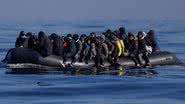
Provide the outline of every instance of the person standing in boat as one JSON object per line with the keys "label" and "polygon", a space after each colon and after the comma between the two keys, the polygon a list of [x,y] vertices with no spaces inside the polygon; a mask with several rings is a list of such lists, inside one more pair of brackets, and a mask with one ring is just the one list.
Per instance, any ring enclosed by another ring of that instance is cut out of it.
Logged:
{"label": "person standing in boat", "polygon": [[40,31],[38,35],[39,47],[39,53],[44,57],[50,56],[52,53],[53,48],[52,50],[52,44],[48,37],[47,37],[43,31]]}
{"label": "person standing in boat", "polygon": [[124,46],[124,52],[127,52],[129,47],[128,38],[127,34],[126,33],[125,27],[120,27],[119,30],[119,37],[123,40]]}
{"label": "person standing in boat", "polygon": [[75,41],[76,50],[75,54],[73,58],[75,58],[72,60],[77,61],[79,59],[81,51],[82,51],[82,43],[79,38],[79,35],[78,34],[74,34],[73,37],[74,42]]}
{"label": "person standing in boat", "polygon": [[121,55],[119,56],[123,57],[125,52],[125,48],[124,41],[125,36],[119,33],[117,35],[119,43],[120,43],[121,47]]}
{"label": "person standing in boat", "polygon": [[139,68],[140,65],[138,61],[137,56],[138,47],[137,42],[133,33],[131,32],[129,32],[128,35],[128,55],[130,59],[134,61],[136,67],[137,65]]}
{"label": "person standing in boat", "polygon": [[96,54],[94,42],[93,44],[91,41],[92,37],[91,39],[88,35],[85,39],[85,43],[83,45],[82,54],[82,58],[81,56],[82,60],[83,61],[87,64],[88,64],[90,60],[94,58]]}
{"label": "person standing in boat", "polygon": [[104,61],[107,59],[108,55],[108,50],[107,46],[104,42],[105,37],[101,36],[97,36],[99,37],[96,37],[95,44],[95,48],[96,54],[94,58],[95,66],[95,67],[100,68],[102,68],[104,65]]}
{"label": "person standing in boat", "polygon": [[105,33],[102,34],[105,36],[105,43],[107,44],[108,48],[108,60],[110,64],[114,64],[116,60],[117,63],[117,57],[114,57],[117,55],[114,53],[116,46],[115,48],[116,43],[115,45],[116,37],[111,30],[112,29],[108,29],[108,31],[107,29]]}
{"label": "person standing in boat", "polygon": [[148,56],[148,53],[146,47],[146,41],[144,35],[142,31],[139,31],[137,36],[138,40],[138,50],[137,54],[138,60],[141,66],[142,64],[143,66],[142,62],[142,58],[145,62],[145,66],[151,66]]}
{"label": "person standing in boat", "polygon": [[[80,40],[82,45],[82,49],[80,53],[79,60],[79,62],[84,62],[85,54],[85,50],[88,49],[89,51],[90,47],[91,46],[87,46],[87,41],[86,43],[87,37],[87,35],[86,34],[82,34],[80,37]],[[87,47],[88,47],[88,48],[87,49]]]}

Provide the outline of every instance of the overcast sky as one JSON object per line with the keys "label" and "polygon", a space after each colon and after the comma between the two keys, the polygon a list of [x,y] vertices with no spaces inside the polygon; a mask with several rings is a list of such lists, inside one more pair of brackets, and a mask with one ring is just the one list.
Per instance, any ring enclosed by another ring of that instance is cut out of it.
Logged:
{"label": "overcast sky", "polygon": [[185,19],[185,0],[0,0],[0,21],[15,21],[36,20],[34,21],[41,20],[81,20],[86,19],[84,20],[95,19],[149,19]]}

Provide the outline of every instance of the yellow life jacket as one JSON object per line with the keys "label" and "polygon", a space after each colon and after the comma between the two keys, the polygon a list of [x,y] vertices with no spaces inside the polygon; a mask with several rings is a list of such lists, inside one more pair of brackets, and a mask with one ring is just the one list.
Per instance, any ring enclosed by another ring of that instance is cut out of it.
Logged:
{"label": "yellow life jacket", "polygon": [[115,45],[116,51],[115,51],[117,56],[120,57],[122,53],[122,46],[119,40],[119,38],[115,43]]}
{"label": "yellow life jacket", "polygon": [[121,52],[122,50],[121,55],[124,55],[124,47],[125,49],[123,40],[119,39],[118,39],[121,45]]}

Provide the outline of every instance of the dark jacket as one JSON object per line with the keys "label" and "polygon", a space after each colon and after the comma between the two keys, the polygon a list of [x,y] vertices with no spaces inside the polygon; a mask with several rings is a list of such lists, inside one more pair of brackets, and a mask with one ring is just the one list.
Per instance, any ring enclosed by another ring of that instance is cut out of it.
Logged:
{"label": "dark jacket", "polygon": [[53,54],[59,56],[63,56],[63,52],[64,48],[63,43],[63,41],[59,36],[53,39]]}
{"label": "dark jacket", "polygon": [[128,43],[128,50],[129,54],[136,55],[138,50],[138,47],[137,42],[134,38],[133,40],[129,40]]}
{"label": "dark jacket", "polygon": [[147,52],[146,47],[146,40],[144,39],[140,39],[142,40],[138,40],[138,53],[140,53]]}
{"label": "dark jacket", "polygon": [[48,37],[43,33],[40,33],[39,37],[38,35],[39,43],[39,51],[41,55],[45,57],[51,55],[52,53],[53,48],[52,50],[52,44]]}
{"label": "dark jacket", "polygon": [[75,56],[76,51],[76,49],[77,51],[75,42],[72,38],[71,40],[67,40],[66,42],[67,44],[64,48],[64,56],[66,57],[70,57]]}
{"label": "dark jacket", "polygon": [[148,34],[146,38],[147,44],[148,45],[152,47],[152,51],[155,52],[155,51],[160,49],[158,43],[157,39],[155,37],[151,35],[149,36]]}
{"label": "dark jacket", "polygon": [[76,47],[76,51],[75,55],[78,55],[79,56],[82,50],[82,42],[79,40],[78,39],[75,43]]}
{"label": "dark jacket", "polygon": [[16,39],[15,47],[17,48],[21,47],[28,48],[28,38],[24,38],[20,36]]}

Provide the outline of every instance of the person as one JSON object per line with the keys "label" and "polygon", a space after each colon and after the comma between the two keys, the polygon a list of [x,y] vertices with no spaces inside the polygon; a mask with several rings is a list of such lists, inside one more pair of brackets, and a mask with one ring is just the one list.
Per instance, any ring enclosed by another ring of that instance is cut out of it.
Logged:
{"label": "person", "polygon": [[138,51],[137,55],[138,59],[140,65],[144,65],[142,63],[142,58],[145,62],[145,66],[151,66],[148,56],[148,53],[146,49],[146,41],[144,35],[142,31],[139,31],[137,36],[138,40]]}
{"label": "person", "polygon": [[80,60],[80,62],[84,62],[83,61],[87,64],[89,63],[89,59],[90,61],[95,55],[96,54],[94,50],[95,49],[92,43],[91,42],[91,38],[90,37],[86,37],[82,47],[81,55]]}
{"label": "person", "polygon": [[156,36],[155,38],[155,34],[154,30],[150,30],[147,34],[147,36],[146,36],[149,41],[150,46],[152,47],[152,52],[156,52],[160,51],[160,49]]}
{"label": "person", "polygon": [[118,42],[120,43],[121,47],[121,55],[119,56],[124,56],[125,50],[124,39],[123,35],[119,34],[118,34],[117,38],[118,36]]}
{"label": "person", "polygon": [[69,64],[72,68],[73,65],[76,61],[74,57],[75,57],[76,49],[75,41],[72,39],[72,34],[68,34],[67,37],[64,38],[64,42],[65,40],[64,45],[64,51],[63,58],[63,62],[66,66],[67,59],[70,58],[71,59],[71,63]]}
{"label": "person", "polygon": [[81,51],[82,51],[82,43],[79,38],[79,35],[78,34],[74,34],[73,37],[74,42],[75,40],[76,50],[74,58],[75,62],[78,58],[79,59]]}
{"label": "person", "polygon": [[33,49],[37,51],[39,51],[39,44],[38,39],[36,35],[31,35],[29,39],[28,40],[28,48]]}
{"label": "person", "polygon": [[135,39],[135,37],[133,33],[131,32],[129,32],[128,35],[128,46],[129,44],[128,49],[128,55],[130,59],[134,61],[136,67],[137,65],[139,68],[140,65],[137,58],[137,53],[138,49],[137,42]]}
{"label": "person", "polygon": [[115,60],[117,63],[117,58],[115,57],[115,53],[114,52],[116,48],[115,45],[115,41],[116,37],[109,28],[105,33],[103,33],[105,36],[105,43],[107,44],[109,53],[108,58],[108,62],[111,64],[115,63]]}
{"label": "person", "polygon": [[128,38],[127,34],[126,36],[126,31],[125,27],[120,27],[119,30],[119,37],[123,40],[124,46],[124,52],[127,52],[129,47]]}
{"label": "person", "polygon": [[[82,45],[82,49],[80,53],[79,60],[79,62],[83,62],[84,60],[86,47],[86,41],[87,35],[86,34],[82,34],[80,37],[80,40]],[[89,47],[90,47],[90,46],[89,45]],[[88,47],[88,49],[89,49],[89,48]]]}
{"label": "person", "polygon": [[117,37],[114,37],[113,41],[112,39],[112,44],[114,47],[112,51],[112,55],[110,56],[112,56],[112,60],[111,64],[118,64],[118,59],[121,55],[122,53],[122,49],[121,44],[118,39]]}
{"label": "person", "polygon": [[104,45],[104,39],[106,39],[102,36],[98,36],[100,37],[96,37],[95,44],[95,48],[96,54],[94,58],[95,66],[95,67],[100,68],[102,68],[104,64],[104,62],[106,59],[108,55],[108,49],[106,45],[105,43]]}
{"label": "person", "polygon": [[[108,57],[109,53],[107,44],[105,43],[105,39],[106,39],[104,35],[102,34],[100,37],[100,43],[102,46],[101,55],[102,53],[101,57],[102,56],[103,61],[108,59]],[[102,62],[101,65],[104,65],[104,62]]]}
{"label": "person", "polygon": [[63,48],[64,50],[63,41],[61,38],[61,37],[54,33],[52,33],[49,37],[50,41],[51,40],[53,48],[53,53],[54,55],[62,57],[63,55]]}
{"label": "person", "polygon": [[40,31],[38,35],[39,47],[39,53],[44,57],[46,57],[52,54],[52,53],[53,48],[52,50],[52,44],[48,37],[47,37],[43,31]]}
{"label": "person", "polygon": [[27,39],[27,37],[24,31],[21,31],[19,34],[19,35],[16,40],[15,45],[16,48],[23,47],[27,48],[28,46],[27,42],[28,44]]}

